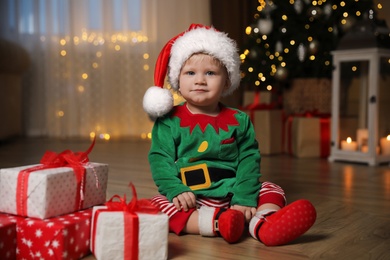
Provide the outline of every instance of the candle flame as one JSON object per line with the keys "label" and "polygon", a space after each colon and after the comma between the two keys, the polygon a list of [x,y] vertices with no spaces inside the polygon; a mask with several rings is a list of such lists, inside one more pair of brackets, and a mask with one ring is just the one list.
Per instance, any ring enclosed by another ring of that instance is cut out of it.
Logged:
{"label": "candle flame", "polygon": [[390,135],[387,135],[387,139],[386,137],[387,141],[390,141]]}
{"label": "candle flame", "polygon": [[351,137],[349,137],[346,139],[347,143],[351,143],[352,141]]}

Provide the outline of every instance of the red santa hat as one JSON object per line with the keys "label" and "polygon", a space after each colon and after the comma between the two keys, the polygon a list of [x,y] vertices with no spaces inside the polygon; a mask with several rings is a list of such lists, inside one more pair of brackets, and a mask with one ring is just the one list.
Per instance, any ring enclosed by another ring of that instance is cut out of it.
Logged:
{"label": "red santa hat", "polygon": [[173,100],[172,93],[167,89],[163,88],[165,79],[168,71],[168,81],[174,90],[179,90],[179,77],[180,71],[186,60],[196,53],[204,53],[212,56],[220,61],[226,67],[230,81],[230,87],[224,92],[224,96],[230,94],[239,86],[240,80],[240,58],[237,49],[236,42],[227,36],[227,34],[216,30],[216,29],[198,24],[192,24],[187,31],[183,32],[169,40],[160,53],[156,62],[154,77],[154,86],[150,87],[146,92],[143,99],[143,104],[144,110],[148,113],[150,117],[155,118],[163,116],[171,110],[173,106]]}

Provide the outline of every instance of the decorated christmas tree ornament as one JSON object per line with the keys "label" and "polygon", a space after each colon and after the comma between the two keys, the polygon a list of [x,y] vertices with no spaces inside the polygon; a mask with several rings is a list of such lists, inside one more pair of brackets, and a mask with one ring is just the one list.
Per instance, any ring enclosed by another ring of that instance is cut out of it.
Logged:
{"label": "decorated christmas tree ornament", "polygon": [[330,5],[329,3],[325,5],[323,11],[324,9],[324,13],[327,19],[331,16],[332,12],[332,8],[331,3]]}
{"label": "decorated christmas tree ornament", "polygon": [[299,44],[297,52],[298,58],[300,62],[303,62],[305,60],[307,51],[305,46],[303,45],[305,44],[300,43],[302,44]]}
{"label": "decorated christmas tree ornament", "polygon": [[249,56],[249,58],[254,60],[257,59],[258,55],[257,51],[255,49],[251,49],[248,56]]}
{"label": "decorated christmas tree ornament", "polygon": [[154,86],[150,87],[146,92],[143,99],[143,107],[150,117],[150,118],[155,119],[168,113],[173,107],[173,100],[172,93],[167,89],[163,88],[166,76],[168,76],[168,80],[173,90],[179,90],[179,75],[182,67],[187,60],[195,53],[202,53],[207,54],[219,60],[225,67],[226,67],[231,85],[223,94],[227,95],[233,92],[239,85],[241,79],[240,70],[241,61],[237,49],[235,41],[228,37],[226,33],[220,32],[213,28],[197,24],[192,24],[188,30],[174,37],[164,46],[157,59],[154,74]]}
{"label": "decorated christmas tree ornament", "polygon": [[267,19],[259,19],[258,22],[258,26],[259,32],[265,35],[267,35],[272,31],[273,25],[273,21],[269,18],[265,18]]}
{"label": "decorated christmas tree ornament", "polygon": [[302,0],[296,0],[294,3],[294,8],[298,14],[301,14],[303,9],[303,4]]}
{"label": "decorated christmas tree ornament", "polygon": [[284,67],[278,66],[275,74],[275,78],[280,81],[284,81],[287,80],[288,76],[288,70]]}
{"label": "decorated christmas tree ornament", "polygon": [[320,44],[317,40],[314,40],[310,42],[309,47],[309,53],[312,54],[316,54],[318,52]]}
{"label": "decorated christmas tree ornament", "polygon": [[275,51],[281,53],[283,50],[283,45],[281,41],[279,41],[281,40],[277,41],[275,47]]}

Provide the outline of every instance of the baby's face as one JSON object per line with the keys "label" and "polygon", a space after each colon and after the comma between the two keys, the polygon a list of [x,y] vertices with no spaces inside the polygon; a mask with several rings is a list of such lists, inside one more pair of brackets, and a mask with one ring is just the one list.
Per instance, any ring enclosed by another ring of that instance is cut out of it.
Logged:
{"label": "baby's face", "polygon": [[179,76],[179,90],[181,94],[186,100],[191,111],[195,113],[206,113],[215,112],[214,109],[218,108],[218,104],[223,93],[229,86],[229,81],[227,71],[220,61],[207,54],[194,54],[184,63]]}

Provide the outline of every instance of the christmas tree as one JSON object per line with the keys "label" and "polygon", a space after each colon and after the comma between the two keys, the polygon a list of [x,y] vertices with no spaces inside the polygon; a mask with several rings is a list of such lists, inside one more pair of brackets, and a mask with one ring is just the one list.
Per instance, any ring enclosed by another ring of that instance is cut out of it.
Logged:
{"label": "christmas tree", "polygon": [[247,40],[243,47],[241,56],[242,64],[243,81],[249,90],[280,90],[288,86],[291,79],[300,78],[330,78],[332,73],[332,60],[331,51],[336,49],[341,38],[358,22],[364,19],[370,19],[375,23],[383,25],[384,21],[376,19],[377,8],[381,8],[380,4],[375,6],[372,0],[259,0],[259,5],[252,24],[246,28]]}

